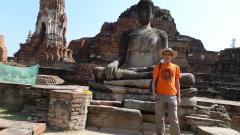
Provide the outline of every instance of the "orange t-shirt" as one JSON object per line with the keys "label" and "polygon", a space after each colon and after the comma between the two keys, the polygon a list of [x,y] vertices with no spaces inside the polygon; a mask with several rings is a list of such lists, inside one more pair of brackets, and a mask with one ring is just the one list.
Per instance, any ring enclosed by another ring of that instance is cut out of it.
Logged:
{"label": "orange t-shirt", "polygon": [[156,81],[158,75],[158,81],[159,82],[154,82],[158,84],[157,85],[156,92],[160,94],[175,95],[177,94],[177,90],[175,84],[176,80],[180,78],[180,67],[175,64],[171,63],[167,64],[168,63],[164,63],[160,65],[160,72],[159,69],[159,64],[156,64],[153,71],[153,77],[155,81]]}

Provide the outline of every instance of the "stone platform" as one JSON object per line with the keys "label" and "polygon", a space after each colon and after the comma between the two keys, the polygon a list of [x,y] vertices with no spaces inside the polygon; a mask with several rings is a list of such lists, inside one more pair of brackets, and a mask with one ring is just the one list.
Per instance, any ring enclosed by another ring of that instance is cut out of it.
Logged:
{"label": "stone platform", "polygon": [[34,123],[22,121],[14,121],[2,119],[0,119],[0,135],[39,135],[43,133],[46,129],[46,124],[44,123]]}

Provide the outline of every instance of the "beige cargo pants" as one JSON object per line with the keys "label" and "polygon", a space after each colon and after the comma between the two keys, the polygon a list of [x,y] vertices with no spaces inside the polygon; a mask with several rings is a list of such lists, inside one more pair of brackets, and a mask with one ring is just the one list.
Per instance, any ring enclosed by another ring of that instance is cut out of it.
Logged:
{"label": "beige cargo pants", "polygon": [[161,94],[156,94],[155,101],[155,111],[156,123],[156,127],[157,135],[165,135],[165,121],[164,121],[166,105],[168,108],[168,117],[170,124],[170,134],[173,135],[180,135],[180,131],[178,119],[177,114],[177,101],[176,96],[167,95]]}

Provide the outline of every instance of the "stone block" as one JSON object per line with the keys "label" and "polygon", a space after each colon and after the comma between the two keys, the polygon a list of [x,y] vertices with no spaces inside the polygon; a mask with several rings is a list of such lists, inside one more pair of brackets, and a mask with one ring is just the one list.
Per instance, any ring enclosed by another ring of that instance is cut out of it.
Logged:
{"label": "stone block", "polygon": [[155,123],[155,114],[144,114],[143,112],[143,122],[150,123]]}
{"label": "stone block", "polygon": [[36,84],[39,85],[59,85],[64,83],[65,81],[59,77],[58,76],[48,75],[37,75],[37,79]]}
{"label": "stone block", "polygon": [[192,87],[195,83],[195,76],[193,74],[189,73],[181,73],[180,84],[181,84],[181,88],[188,88]]}
{"label": "stone block", "polygon": [[134,99],[125,99],[124,102],[124,106],[125,108],[134,109],[140,110],[144,112],[149,112],[154,113],[155,111],[155,103],[150,101],[132,100]]}
{"label": "stone block", "polygon": [[187,106],[191,107],[192,105],[192,107],[196,105],[197,105],[197,98],[195,97],[185,97],[181,98],[181,101],[180,106]]}
{"label": "stone block", "polygon": [[187,97],[195,97],[197,94],[197,88],[187,88],[179,90],[181,91],[181,96],[182,98]]}
{"label": "stone block", "polygon": [[93,97],[96,100],[106,100],[115,101],[119,101],[123,102],[126,99],[134,99],[139,100],[150,101],[151,99],[150,95],[142,95],[126,94],[119,94],[107,93],[95,91],[94,90]]}
{"label": "stone block", "polygon": [[[48,117],[48,123],[52,126],[57,127],[63,129],[71,129],[69,130],[76,129],[81,129],[85,128],[86,117],[87,113],[87,107],[90,103],[89,97],[90,99],[91,95],[85,94],[83,90],[79,89],[75,89],[77,90],[55,90],[51,91],[50,96],[50,101]],[[67,97],[72,97],[70,98],[64,98],[64,101],[63,98],[63,94]],[[51,96],[54,95],[53,100],[52,100]]]}
{"label": "stone block", "polygon": [[192,114],[197,110],[193,107],[190,107],[180,106],[178,108],[178,117],[186,116],[187,115]]}
{"label": "stone block", "polygon": [[139,131],[143,130],[142,129],[142,122],[143,120],[141,112],[139,110],[131,109],[120,108],[116,107],[104,106],[90,105],[88,108],[87,122],[87,126],[93,126],[99,128],[109,128],[126,130]]}

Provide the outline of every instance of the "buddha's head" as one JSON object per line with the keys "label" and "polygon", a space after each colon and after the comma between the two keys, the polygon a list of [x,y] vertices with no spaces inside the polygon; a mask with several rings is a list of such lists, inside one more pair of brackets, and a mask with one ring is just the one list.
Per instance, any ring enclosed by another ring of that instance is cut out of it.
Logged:
{"label": "buddha's head", "polygon": [[152,18],[153,18],[154,8],[154,3],[150,0],[140,0],[137,5],[137,11],[138,19],[141,25],[145,25],[149,24]]}

